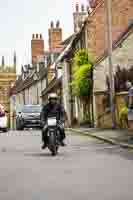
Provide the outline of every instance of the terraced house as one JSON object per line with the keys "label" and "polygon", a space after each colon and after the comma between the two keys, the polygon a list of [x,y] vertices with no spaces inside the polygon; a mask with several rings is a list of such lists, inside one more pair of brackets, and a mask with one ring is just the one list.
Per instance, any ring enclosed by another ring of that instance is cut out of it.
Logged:
{"label": "terraced house", "polygon": [[24,104],[41,104],[47,100],[47,95],[42,95],[45,90],[47,87],[49,82],[55,75],[55,69],[51,67],[54,66],[54,62],[57,58],[62,50],[62,48],[60,45],[62,41],[62,28],[61,30],[59,21],[57,21],[55,27],[53,22],[51,22],[49,30],[49,50],[46,51],[44,47],[44,40],[41,34],[34,34],[32,35],[31,46],[31,64],[26,65],[22,66],[21,70],[21,74],[18,77],[14,87],[11,90],[11,99],[10,97],[11,105],[11,120],[12,128],[15,127],[15,117],[14,113],[18,112]]}

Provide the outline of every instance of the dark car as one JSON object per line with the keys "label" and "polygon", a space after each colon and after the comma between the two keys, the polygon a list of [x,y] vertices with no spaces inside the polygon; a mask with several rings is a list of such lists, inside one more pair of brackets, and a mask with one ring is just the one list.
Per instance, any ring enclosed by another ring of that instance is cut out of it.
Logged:
{"label": "dark car", "polygon": [[24,105],[22,109],[21,108],[21,112],[18,113],[16,117],[16,129],[19,130],[23,130],[25,128],[35,128],[33,127],[38,128],[36,127],[40,128],[41,126],[41,122],[40,118],[41,119],[40,115],[41,115],[42,106],[40,105]]}

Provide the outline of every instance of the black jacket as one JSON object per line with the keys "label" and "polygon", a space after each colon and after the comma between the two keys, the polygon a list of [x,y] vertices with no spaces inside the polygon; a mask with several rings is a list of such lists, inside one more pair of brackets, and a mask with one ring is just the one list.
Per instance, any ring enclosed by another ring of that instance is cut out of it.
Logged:
{"label": "black jacket", "polygon": [[57,103],[53,105],[52,106],[49,102],[48,104],[44,105],[42,109],[41,115],[41,119],[42,123],[45,123],[48,117],[55,117],[58,119],[56,120],[64,121],[65,119],[65,111],[63,107],[62,105],[61,107],[61,105]]}

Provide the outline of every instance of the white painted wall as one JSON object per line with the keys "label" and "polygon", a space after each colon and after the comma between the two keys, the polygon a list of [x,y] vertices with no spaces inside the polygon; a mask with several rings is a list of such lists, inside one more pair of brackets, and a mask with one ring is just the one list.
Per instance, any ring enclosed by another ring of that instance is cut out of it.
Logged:
{"label": "white painted wall", "polygon": [[41,81],[41,85],[42,91],[46,88],[46,78],[45,78]]}
{"label": "white painted wall", "polygon": [[71,116],[71,112],[70,97],[69,82],[69,67],[68,63],[64,61],[62,64],[62,76],[63,92],[63,99],[64,107],[68,117],[70,123]]}
{"label": "white painted wall", "polygon": [[29,104],[29,88],[28,88],[26,89],[25,90],[25,104]]}
{"label": "white painted wall", "polygon": [[37,84],[38,90],[38,100],[39,102],[37,103],[41,104],[42,103],[41,92],[42,92],[41,87],[41,82],[40,80]]}

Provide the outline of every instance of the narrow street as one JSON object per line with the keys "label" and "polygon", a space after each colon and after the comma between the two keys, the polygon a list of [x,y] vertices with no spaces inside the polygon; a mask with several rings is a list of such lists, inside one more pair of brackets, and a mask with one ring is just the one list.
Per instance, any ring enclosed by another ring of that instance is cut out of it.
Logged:
{"label": "narrow street", "polygon": [[132,200],[133,196],[132,188],[133,184],[133,152],[126,149],[121,149],[116,146],[112,146],[87,137],[72,135],[67,135],[67,147],[61,148],[57,157],[52,157],[48,150],[43,151],[40,149],[41,143],[40,131],[29,131],[13,132],[5,133],[1,133],[0,140],[0,200],[42,200],[46,199],[51,200],[51,199],[60,200],[90,200],[88,199],[97,200]]}

